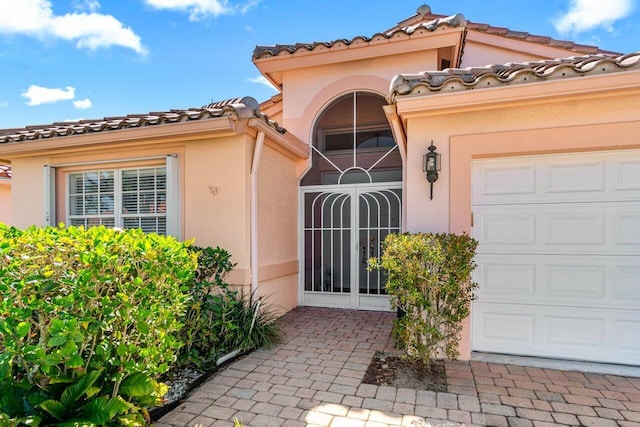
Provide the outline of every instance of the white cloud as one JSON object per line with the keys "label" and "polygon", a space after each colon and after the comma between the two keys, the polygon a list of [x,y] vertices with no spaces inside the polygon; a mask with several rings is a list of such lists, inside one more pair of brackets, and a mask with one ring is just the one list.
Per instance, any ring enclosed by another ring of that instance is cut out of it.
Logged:
{"label": "white cloud", "polygon": [[241,5],[238,6],[238,9],[241,14],[245,14],[260,3],[261,0],[250,0],[245,3]]}
{"label": "white cloud", "polygon": [[571,0],[571,5],[569,10],[553,23],[557,31],[563,34],[575,34],[601,27],[608,31],[613,31],[613,25],[617,20],[625,18],[633,12],[634,0]]}
{"label": "white cloud", "polygon": [[75,95],[75,88],[68,86],[64,89],[54,88],[47,88],[35,85],[32,85],[21,95],[29,100],[26,105],[35,106],[48,103],[55,103],[61,101],[74,99]]}
{"label": "white cloud", "polygon": [[277,88],[275,88],[270,81],[263,76],[261,75],[256,77],[247,79],[249,82],[261,84],[277,92]]}
{"label": "white cloud", "polygon": [[216,17],[220,15],[228,15],[238,13],[244,14],[257,5],[261,0],[250,0],[244,3],[237,5],[229,5],[227,0],[143,0],[149,5],[157,9],[164,9],[175,10],[189,13],[189,19],[192,21],[198,21],[210,17]]}
{"label": "white cloud", "polygon": [[75,0],[72,2],[72,6],[76,9],[80,11],[84,11],[95,12],[100,9],[101,5],[100,4],[97,0]]}
{"label": "white cloud", "polygon": [[1,102],[0,103],[0,108],[5,108],[9,106],[9,102],[7,101],[3,101]]}
{"label": "white cloud", "polygon": [[88,48],[92,50],[116,45],[129,48],[140,54],[145,54],[147,50],[142,46],[140,37],[133,32],[131,28],[124,27],[122,23],[110,15],[95,13],[100,4],[95,0],[86,0],[79,4],[91,12],[69,13],[62,15],[54,15],[50,0],[30,0],[10,1],[2,0],[0,4],[0,33],[13,34],[21,34],[45,39],[52,37],[70,41],[75,41],[78,48]]}
{"label": "white cloud", "polygon": [[79,100],[73,101],[73,104],[75,108],[80,109],[87,109],[92,107],[92,103],[90,99],[85,99],[83,100]]}

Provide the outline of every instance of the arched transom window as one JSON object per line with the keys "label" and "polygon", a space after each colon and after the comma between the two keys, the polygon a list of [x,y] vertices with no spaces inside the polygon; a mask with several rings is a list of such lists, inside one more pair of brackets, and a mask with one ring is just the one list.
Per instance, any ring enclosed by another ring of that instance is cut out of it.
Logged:
{"label": "arched transom window", "polygon": [[398,149],[382,107],[387,104],[385,99],[377,94],[365,92],[352,92],[341,96],[328,105],[317,119],[313,134],[312,155],[312,167],[302,181],[302,185],[319,185],[391,182],[402,180],[402,162]]}

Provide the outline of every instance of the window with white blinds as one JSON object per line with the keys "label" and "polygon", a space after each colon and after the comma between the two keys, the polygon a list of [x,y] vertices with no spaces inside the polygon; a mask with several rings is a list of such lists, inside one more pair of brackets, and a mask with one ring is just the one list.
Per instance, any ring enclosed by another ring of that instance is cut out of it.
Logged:
{"label": "window with white blinds", "polygon": [[68,173],[67,223],[71,225],[82,225],[86,226],[103,225],[111,227],[115,226],[125,228],[140,228],[146,232],[154,232],[167,235],[167,168],[163,166],[128,169],[119,169]]}

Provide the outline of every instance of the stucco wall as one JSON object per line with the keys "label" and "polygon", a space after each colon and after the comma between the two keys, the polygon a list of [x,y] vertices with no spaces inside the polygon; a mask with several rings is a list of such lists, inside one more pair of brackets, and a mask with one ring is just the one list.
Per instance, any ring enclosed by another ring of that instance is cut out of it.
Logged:
{"label": "stucco wall", "polygon": [[184,158],[184,239],[194,239],[197,246],[219,246],[229,251],[239,270],[250,268],[249,247],[249,202],[248,198],[249,184],[249,169],[247,153],[247,146],[249,142],[245,136],[210,139],[187,143]]}
{"label": "stucco wall", "polygon": [[[555,128],[606,123],[637,121],[640,108],[640,95],[603,99],[554,103],[534,106],[507,107],[485,111],[477,111],[412,118],[408,120],[407,189],[407,226],[410,231],[449,231],[449,194],[457,190],[451,187],[449,166],[451,159],[449,151],[450,140],[454,136],[511,131],[518,130]],[[422,171],[422,156],[426,151],[432,139],[442,155],[443,168],[434,187],[434,200],[428,200],[428,184]],[[586,135],[576,133],[575,138],[586,146],[615,144],[615,134],[605,141]],[[520,141],[514,140],[512,145],[516,146]]]}
{"label": "stucco wall", "polygon": [[270,295],[268,301],[277,306],[283,311],[287,311],[297,306],[298,264],[297,228],[298,196],[298,183],[295,163],[265,144],[262,151],[261,162],[258,177],[258,238],[260,295]]}
{"label": "stucco wall", "polygon": [[11,186],[9,182],[0,181],[0,223],[2,223],[10,225],[12,216],[11,215]]}
{"label": "stucco wall", "polygon": [[[495,64],[504,64],[510,62],[514,62],[537,61],[545,58],[544,56],[536,55],[519,51],[507,49],[499,46],[492,46],[471,41],[467,41],[462,59],[461,68],[469,67],[473,66],[478,67]],[[572,53],[567,51],[563,56],[571,56]]]}
{"label": "stucco wall", "polygon": [[427,51],[369,59],[365,61],[358,61],[318,66],[311,68],[303,68],[287,71],[283,74],[283,125],[291,132],[305,142],[309,142],[313,123],[319,111],[333,99],[341,94],[355,90],[365,90],[374,91],[386,97],[391,79],[400,72],[408,73],[437,68],[437,49]]}
{"label": "stucco wall", "polygon": [[12,160],[12,199],[11,208],[12,212],[11,216],[13,224],[19,228],[23,228],[33,225],[44,225],[43,195],[43,165],[49,164],[49,157],[38,156],[33,158],[22,158]]}
{"label": "stucco wall", "polygon": [[[188,141],[179,143],[174,141],[147,145],[131,146],[123,145],[65,154],[59,153],[33,157],[16,158],[12,160],[13,172],[12,186],[13,190],[12,215],[14,224],[20,228],[43,224],[43,165],[48,164],[56,166],[89,162],[98,164],[58,168],[57,181],[57,192],[64,195],[66,171],[120,166],[113,163],[99,164],[103,161],[164,156],[168,154],[177,154],[180,162],[180,175],[183,239],[194,239],[197,246],[221,246],[231,253],[240,270],[249,269],[248,165],[247,148],[249,136],[239,135]],[[64,197],[60,196],[57,201],[59,207],[56,222],[64,221],[63,209]],[[139,164],[163,164],[160,160],[144,161]],[[127,166],[135,166],[137,162],[128,162]],[[210,187],[214,187],[215,193],[211,192]]]}

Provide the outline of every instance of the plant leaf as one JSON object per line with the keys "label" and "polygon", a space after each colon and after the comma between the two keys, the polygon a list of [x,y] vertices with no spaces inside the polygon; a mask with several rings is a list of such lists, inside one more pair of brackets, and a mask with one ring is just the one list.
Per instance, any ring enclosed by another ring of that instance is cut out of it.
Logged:
{"label": "plant leaf", "polygon": [[136,397],[146,396],[151,394],[156,390],[151,379],[150,379],[148,375],[141,373],[134,373],[122,381],[119,391],[121,395]]}
{"label": "plant leaf", "polygon": [[119,396],[109,399],[109,396],[103,396],[89,402],[84,409],[84,413],[90,421],[99,425],[107,425],[117,414],[123,414],[134,407],[133,405],[125,401]]}
{"label": "plant leaf", "polygon": [[16,331],[16,333],[20,339],[26,337],[30,330],[30,324],[27,322],[20,322],[17,326]]}
{"label": "plant leaf", "polygon": [[67,410],[64,404],[57,400],[49,399],[39,404],[38,406],[47,412],[55,418],[59,420],[64,419],[65,415],[67,414]]}
{"label": "plant leaf", "polygon": [[102,370],[94,370],[96,371],[91,371],[81,378],[74,384],[66,388],[61,397],[61,402],[68,407],[74,407],[83,395],[90,389],[100,376],[102,374]]}

